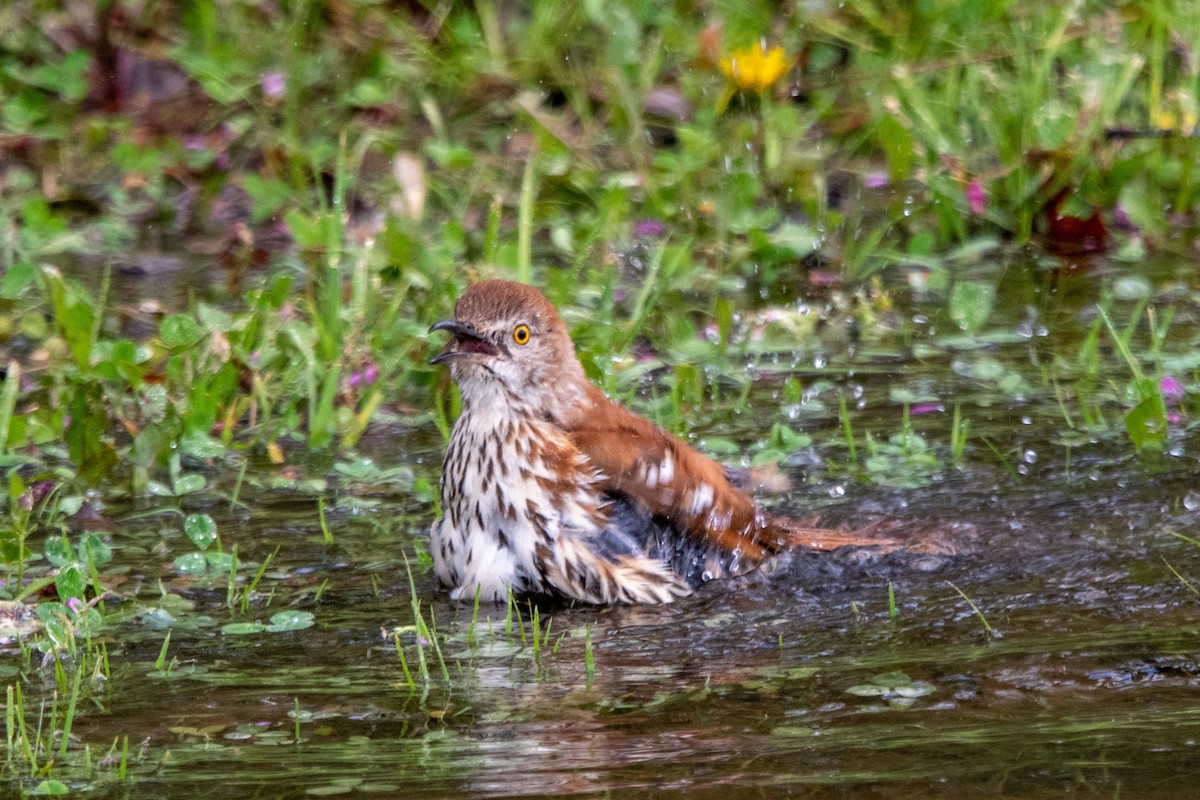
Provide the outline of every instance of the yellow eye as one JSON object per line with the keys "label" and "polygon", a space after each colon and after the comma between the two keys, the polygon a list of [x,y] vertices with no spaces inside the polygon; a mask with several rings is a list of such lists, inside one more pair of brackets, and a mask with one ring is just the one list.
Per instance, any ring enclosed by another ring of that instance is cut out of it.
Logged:
{"label": "yellow eye", "polygon": [[523,324],[516,327],[513,332],[513,340],[519,345],[524,345],[530,340],[530,328],[526,325]]}

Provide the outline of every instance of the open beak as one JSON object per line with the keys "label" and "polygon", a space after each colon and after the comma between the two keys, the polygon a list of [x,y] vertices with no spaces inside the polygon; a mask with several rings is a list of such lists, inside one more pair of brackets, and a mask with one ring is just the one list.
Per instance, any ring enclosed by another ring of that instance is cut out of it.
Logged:
{"label": "open beak", "polygon": [[499,354],[499,350],[489,341],[481,335],[473,325],[455,320],[443,320],[432,325],[428,333],[444,330],[450,332],[453,336],[441,353],[428,362],[434,365],[460,358],[464,358],[474,355],[494,356]]}

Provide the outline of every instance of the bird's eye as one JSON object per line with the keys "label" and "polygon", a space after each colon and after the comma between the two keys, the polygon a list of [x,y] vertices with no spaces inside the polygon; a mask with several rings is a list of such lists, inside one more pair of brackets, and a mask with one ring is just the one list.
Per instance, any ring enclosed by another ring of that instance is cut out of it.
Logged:
{"label": "bird's eye", "polygon": [[523,324],[516,327],[513,332],[513,340],[519,345],[524,345],[530,340],[530,328],[526,325]]}

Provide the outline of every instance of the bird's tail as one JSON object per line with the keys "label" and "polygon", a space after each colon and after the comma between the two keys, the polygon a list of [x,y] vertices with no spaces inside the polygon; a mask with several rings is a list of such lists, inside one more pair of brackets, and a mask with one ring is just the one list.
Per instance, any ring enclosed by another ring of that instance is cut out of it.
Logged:
{"label": "bird's tail", "polygon": [[901,546],[900,541],[875,532],[879,525],[875,524],[856,530],[843,530],[820,528],[815,525],[815,520],[807,521],[781,517],[772,517],[769,522],[776,535],[776,541],[781,542],[781,550],[799,547],[816,551],[830,551],[843,547],[874,547],[889,551]]}

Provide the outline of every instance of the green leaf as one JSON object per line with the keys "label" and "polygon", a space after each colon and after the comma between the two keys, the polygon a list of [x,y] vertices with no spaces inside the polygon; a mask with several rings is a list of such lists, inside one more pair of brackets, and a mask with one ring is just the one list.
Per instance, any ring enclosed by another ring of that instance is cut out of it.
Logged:
{"label": "green leaf", "polygon": [[912,135],[896,117],[889,114],[882,117],[875,131],[877,141],[886,154],[892,180],[898,182],[906,181],[911,177],[914,163],[914,144]]}
{"label": "green leaf", "polygon": [[202,459],[215,458],[225,453],[225,446],[219,441],[199,431],[191,431],[183,436],[180,442],[180,447],[185,454],[194,458]]}
{"label": "green leaf", "polygon": [[35,608],[34,612],[38,619],[44,622],[49,622],[53,620],[65,618],[70,614],[69,610],[62,602],[52,601],[38,604]]}
{"label": "green leaf", "polygon": [[898,686],[894,688],[895,693],[901,697],[913,699],[931,694],[935,691],[935,687],[927,682],[921,681],[915,681],[911,685],[903,686]]}
{"label": "green leaf", "polygon": [[894,671],[875,676],[870,680],[871,684],[892,688],[911,685],[912,680],[906,673],[898,671]]}
{"label": "green leaf", "polygon": [[889,399],[891,403],[914,405],[920,403],[933,402],[937,402],[939,398],[935,395],[927,391],[923,392],[918,392],[909,387],[903,386],[891,386],[888,391]]}
{"label": "green leaf", "polygon": [[206,485],[206,481],[203,475],[195,474],[189,474],[180,477],[173,485],[174,495],[181,495],[193,493],[203,490]]}
{"label": "green leaf", "polygon": [[0,298],[9,299],[17,299],[32,283],[36,274],[36,267],[30,263],[18,263],[11,266],[5,273],[0,281]]}
{"label": "green leaf", "polygon": [[261,622],[250,622],[248,623],[231,623],[226,625],[221,628],[222,633],[233,635],[248,635],[260,633],[267,630],[267,625]]}
{"label": "green leaf", "polygon": [[61,63],[42,63],[20,75],[13,75],[26,83],[61,95],[63,99],[71,102],[83,99],[87,94],[90,87],[88,75],[91,64],[91,55],[85,50],[76,50],[67,54]]}
{"label": "green leaf", "polygon": [[89,532],[81,536],[79,548],[81,557],[85,555],[94,566],[104,565],[112,559],[112,548],[96,534]]}
{"label": "green leaf", "polygon": [[211,551],[204,554],[208,567],[209,571],[215,573],[222,574],[230,572],[233,564],[233,556],[229,553]]}
{"label": "green leaf", "polygon": [[254,174],[247,174],[242,185],[251,199],[251,216],[252,222],[260,222],[274,215],[283,207],[294,200],[295,194],[290,186],[282,181],[271,179],[266,179]]}
{"label": "green leaf", "polygon": [[97,381],[78,382],[71,395],[70,408],[70,421],[67,427],[66,438],[70,457],[78,469],[80,477],[90,484],[98,484],[115,467],[118,459],[115,447],[107,436],[112,421],[108,413],[102,385]]}
{"label": "green leaf", "polygon": [[823,235],[814,228],[792,222],[784,222],[768,234],[769,241],[776,247],[785,251],[795,258],[802,258],[811,254],[819,249],[823,241]]}
{"label": "green leaf", "polygon": [[46,779],[35,786],[31,792],[32,795],[42,796],[53,795],[66,795],[70,793],[70,789],[67,785],[60,781],[51,779]]}
{"label": "green leaf", "polygon": [[64,601],[74,598],[83,598],[87,583],[87,579],[83,571],[78,564],[71,564],[61,569],[55,581],[55,585],[58,596]]}
{"label": "green leaf", "polygon": [[700,449],[714,455],[721,456],[725,456],[739,454],[742,452],[742,448],[731,440],[719,437],[706,437],[699,442]]}
{"label": "green leaf", "polygon": [[329,230],[334,221],[329,215],[321,214],[306,214],[294,209],[285,213],[285,221],[298,246],[305,249],[310,249],[324,246],[329,240]]}
{"label": "green leaf", "polygon": [[27,90],[18,93],[4,101],[0,109],[0,116],[4,121],[8,133],[45,135],[44,126],[48,112],[49,100],[41,91]]}
{"label": "green leaf", "polygon": [[768,440],[768,446],[782,450],[789,453],[798,451],[811,445],[813,441],[811,436],[797,432],[788,426],[777,422],[773,427]]}
{"label": "green leaf", "polygon": [[208,562],[203,553],[195,552],[182,555],[174,560],[173,565],[177,571],[187,574],[197,574],[202,575],[207,573],[208,569]]}
{"label": "green leaf", "polygon": [[160,325],[160,337],[164,345],[168,347],[183,347],[194,343],[202,336],[203,331],[192,316],[185,314],[173,314],[164,318]]}
{"label": "green leaf", "polygon": [[47,539],[43,546],[43,554],[52,566],[60,568],[76,560],[74,550],[65,536],[54,536]]}
{"label": "green leaf", "polygon": [[759,467],[770,464],[776,464],[781,461],[787,456],[786,452],[779,450],[768,448],[755,453],[751,461],[751,465],[755,467]]}
{"label": "green leaf", "polygon": [[314,626],[314,616],[311,612],[303,611],[284,611],[274,614],[270,619],[271,624],[265,629],[272,633],[302,630]]}
{"label": "green leaf", "polygon": [[[95,311],[93,303],[84,290],[73,283],[69,283],[53,270],[44,269],[54,309],[54,319],[71,350],[81,370],[87,370],[90,362]],[[27,203],[22,209],[29,225],[29,215],[36,214],[38,207]],[[48,220],[56,219],[47,209],[45,212]]]}
{"label": "green leaf", "polygon": [[61,498],[58,503],[58,512],[66,517],[74,516],[82,507],[85,497],[81,494],[74,495],[68,495]]}
{"label": "green leaf", "polygon": [[53,648],[58,649],[65,649],[72,643],[72,635],[71,626],[62,619],[57,618],[50,620],[43,621],[43,629],[47,635]]}
{"label": "green leaf", "polygon": [[192,543],[201,551],[206,550],[217,538],[217,527],[213,519],[207,514],[191,514],[186,517],[184,524],[184,532]]}
{"label": "green leaf", "polygon": [[1141,401],[1126,414],[1125,421],[1129,437],[1137,449],[1156,448],[1160,449],[1166,445],[1168,425],[1161,398],[1153,397]]}
{"label": "green leaf", "polygon": [[[135,465],[147,469],[153,465],[160,453],[164,452],[173,437],[173,432],[166,423],[150,423],[143,428],[134,439],[131,455]],[[163,490],[169,495],[169,490]]]}
{"label": "green leaf", "polygon": [[950,300],[950,317],[964,330],[974,334],[985,324],[992,312],[995,300],[995,284],[976,281],[961,281],[955,284]]}
{"label": "green leaf", "polygon": [[93,631],[99,629],[103,623],[103,617],[98,609],[89,607],[82,610],[73,622],[77,631]]}

